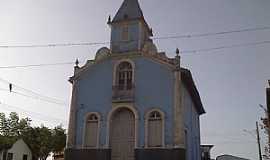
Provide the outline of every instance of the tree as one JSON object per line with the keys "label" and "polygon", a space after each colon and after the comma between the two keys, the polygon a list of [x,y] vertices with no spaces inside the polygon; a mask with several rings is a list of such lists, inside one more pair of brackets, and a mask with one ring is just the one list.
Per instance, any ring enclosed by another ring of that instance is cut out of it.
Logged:
{"label": "tree", "polygon": [[66,138],[65,130],[60,126],[55,127],[54,129],[50,129],[44,126],[40,126],[42,127],[36,127],[32,128],[27,132],[24,134],[24,138],[27,143],[31,149],[33,153],[33,160],[38,160],[38,159],[42,160],[46,160],[50,153],[53,152],[59,152],[63,150],[65,146],[65,142]]}
{"label": "tree", "polygon": [[55,153],[63,151],[64,148],[66,144],[66,136],[65,129],[63,129],[62,125],[58,125],[60,126],[55,127],[52,131],[53,145],[52,143],[53,150],[51,151]]}
{"label": "tree", "polygon": [[0,149],[5,148],[10,148],[12,145],[16,140],[16,138],[12,137],[8,137],[0,135]]}
{"label": "tree", "polygon": [[21,138],[26,142],[32,151],[32,160],[46,160],[51,152],[59,152],[63,151],[66,142],[66,138],[65,129],[60,125],[53,129],[49,129],[49,128],[42,125],[39,127],[31,127],[31,119],[25,118],[20,119],[17,113],[11,112],[9,116],[10,117],[6,117],[4,113],[0,113],[0,148],[6,148],[10,147],[15,141]]}
{"label": "tree", "polygon": [[4,113],[0,113],[0,134],[3,136],[8,136],[9,134],[9,127],[7,119]]}
{"label": "tree", "polygon": [[22,134],[25,131],[29,128],[31,127],[31,119],[27,118],[18,119],[20,118],[16,112],[11,112],[9,116],[10,117],[6,117],[4,113],[0,113],[0,134],[4,136],[13,137],[17,137],[19,138]]}

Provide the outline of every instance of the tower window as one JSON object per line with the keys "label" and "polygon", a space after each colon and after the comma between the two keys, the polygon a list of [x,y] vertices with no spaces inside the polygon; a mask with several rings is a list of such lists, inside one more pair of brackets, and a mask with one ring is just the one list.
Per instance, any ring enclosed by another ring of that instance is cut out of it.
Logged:
{"label": "tower window", "polygon": [[122,33],[121,37],[123,41],[128,41],[129,39],[129,29],[128,25],[124,25],[122,29]]}
{"label": "tower window", "polygon": [[120,63],[117,69],[118,86],[118,89],[121,90],[131,90],[132,88],[132,80],[133,76],[132,69],[132,65],[128,62],[123,62],[121,63]]}

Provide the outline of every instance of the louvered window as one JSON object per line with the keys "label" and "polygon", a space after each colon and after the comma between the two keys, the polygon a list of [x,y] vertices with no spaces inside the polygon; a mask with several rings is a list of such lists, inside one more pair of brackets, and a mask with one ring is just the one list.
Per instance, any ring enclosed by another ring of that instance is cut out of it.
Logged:
{"label": "louvered window", "polygon": [[152,111],[154,112],[151,112],[149,117],[148,120],[148,146],[151,147],[161,147],[162,145],[162,117],[160,113],[156,111]]}
{"label": "louvered window", "polygon": [[93,114],[89,115],[86,121],[85,134],[85,147],[96,147],[97,145],[98,139],[97,141],[98,135],[98,122],[99,120],[97,115],[96,114]]}
{"label": "louvered window", "polygon": [[121,90],[131,90],[132,88],[132,79],[133,75],[132,70],[132,65],[128,62],[123,62],[119,64],[117,72],[118,72],[118,89]]}

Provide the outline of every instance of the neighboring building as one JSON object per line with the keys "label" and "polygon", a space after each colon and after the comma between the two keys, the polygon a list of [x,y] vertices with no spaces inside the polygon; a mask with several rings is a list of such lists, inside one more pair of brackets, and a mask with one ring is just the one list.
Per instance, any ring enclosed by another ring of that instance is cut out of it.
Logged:
{"label": "neighboring building", "polygon": [[13,144],[11,148],[1,148],[0,151],[0,160],[32,160],[32,153],[30,149],[26,143],[21,139],[19,139]]}
{"label": "neighboring building", "polygon": [[201,145],[201,156],[202,156],[201,160],[211,160],[211,156],[210,151],[213,147],[213,145]]}
{"label": "neighboring building", "polygon": [[73,86],[72,95],[67,143],[67,147],[65,151],[65,160],[102,160],[201,160],[200,141],[200,115],[205,113],[200,97],[195,85],[190,71],[180,67],[180,61],[179,50],[177,50],[175,58],[168,58],[164,52],[158,52],[157,48],[152,39],[152,30],[145,20],[141,9],[137,0],[125,0],[113,20],[109,16],[108,23],[111,28],[111,44],[110,49],[104,47],[98,50],[94,60],[89,60],[84,66],[80,67],[76,63],[74,76],[69,79]]}
{"label": "neighboring building", "polygon": [[58,153],[53,153],[53,160],[64,160],[64,152],[56,152]]}
{"label": "neighboring building", "polygon": [[230,155],[223,155],[219,156],[215,159],[218,160],[250,160],[248,159],[242,158]]}

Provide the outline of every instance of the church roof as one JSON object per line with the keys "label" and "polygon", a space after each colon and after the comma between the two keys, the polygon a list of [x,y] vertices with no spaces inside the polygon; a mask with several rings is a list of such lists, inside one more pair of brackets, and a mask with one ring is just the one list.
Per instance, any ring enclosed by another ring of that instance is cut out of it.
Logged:
{"label": "church roof", "polygon": [[139,19],[144,18],[142,11],[139,4],[138,0],[124,0],[124,1],[121,6],[114,18],[112,22],[116,22],[128,19]]}
{"label": "church roof", "polygon": [[181,68],[181,77],[183,82],[187,88],[188,92],[189,92],[194,103],[197,110],[200,115],[206,113],[201,101],[200,95],[197,89],[191,74],[190,70],[183,68]]}

